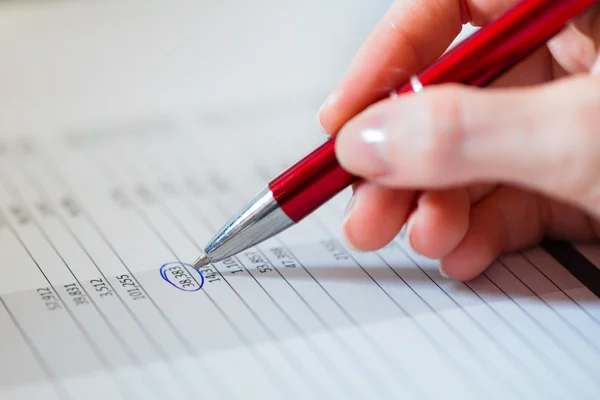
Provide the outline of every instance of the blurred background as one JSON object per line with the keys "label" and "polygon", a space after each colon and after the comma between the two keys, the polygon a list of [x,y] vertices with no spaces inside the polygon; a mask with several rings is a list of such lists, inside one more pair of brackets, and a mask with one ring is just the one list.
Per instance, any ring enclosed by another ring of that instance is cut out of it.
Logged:
{"label": "blurred background", "polygon": [[392,0],[253,0],[56,0],[34,1],[0,1],[0,135],[10,135],[25,131],[37,134],[47,134],[66,125],[156,113],[218,109],[224,104],[245,105],[298,100],[305,102],[315,115],[321,102],[337,82],[355,53],[390,5]]}

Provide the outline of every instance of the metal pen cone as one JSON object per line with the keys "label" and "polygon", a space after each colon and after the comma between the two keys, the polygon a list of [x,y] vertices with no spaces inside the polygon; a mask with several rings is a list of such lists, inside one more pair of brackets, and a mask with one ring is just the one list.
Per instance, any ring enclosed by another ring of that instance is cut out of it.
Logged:
{"label": "metal pen cone", "polygon": [[211,261],[209,257],[205,254],[203,254],[199,256],[193,264],[193,266],[196,270],[197,269],[209,264]]}
{"label": "metal pen cone", "polygon": [[266,188],[228,221],[204,249],[204,253],[194,263],[194,268],[199,268],[211,262],[217,262],[237,254],[268,239],[294,224],[294,223],[279,206],[270,189]]}

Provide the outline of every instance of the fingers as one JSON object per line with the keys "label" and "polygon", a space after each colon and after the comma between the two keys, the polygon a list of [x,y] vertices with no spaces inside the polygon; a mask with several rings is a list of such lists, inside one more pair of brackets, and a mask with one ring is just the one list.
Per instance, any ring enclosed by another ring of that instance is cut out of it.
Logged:
{"label": "fingers", "polygon": [[438,259],[445,257],[462,241],[468,230],[471,204],[476,203],[494,189],[495,185],[477,185],[473,187],[427,192],[418,197],[416,192],[389,189],[364,180],[355,190],[353,198],[349,204],[344,222],[344,231],[347,241],[350,246],[363,251],[373,251],[385,246],[398,234],[402,227],[406,222],[409,243],[416,252],[429,258]]}
{"label": "fingers", "polygon": [[428,192],[419,198],[418,206],[416,210],[411,216],[407,224],[407,230],[408,240],[412,248],[418,253],[433,259],[442,258],[453,250],[463,238],[467,232],[469,224],[470,198],[469,192],[464,188],[445,191]]}
{"label": "fingers", "polygon": [[500,188],[474,206],[470,214],[470,226],[464,238],[452,252],[441,259],[441,266],[442,274],[454,279],[462,281],[473,279],[484,271],[500,254],[520,249],[536,243],[540,240],[543,234],[543,221],[539,212],[537,200],[535,195],[521,190],[510,188]]}
{"label": "fingers", "polygon": [[492,184],[486,184],[447,190],[426,192],[419,199],[417,209],[410,215],[407,225],[407,236],[412,249],[423,256],[433,259],[442,259],[452,252],[464,238],[468,231],[471,207],[494,190],[496,186]]}
{"label": "fingers", "polygon": [[547,44],[547,48],[552,56],[553,68],[547,71],[552,72],[552,78],[558,78],[574,74],[588,73],[592,68],[596,58],[596,45],[590,36],[587,35],[573,25],[569,25],[559,34],[550,40]]}
{"label": "fingers", "polygon": [[598,237],[598,224],[576,208],[538,196],[534,193],[514,188],[504,187],[497,189],[472,207],[469,218],[470,226],[465,236],[455,248],[441,259],[442,274],[454,279],[464,281],[472,279],[479,275],[501,254],[518,250],[538,243],[544,236],[562,240],[586,241]]}
{"label": "fingers", "polygon": [[[456,280],[470,280],[482,273],[496,258],[504,253],[518,250],[537,243],[543,236],[561,240],[584,241],[597,238],[600,233],[600,225],[597,220],[590,220],[581,210],[520,189],[482,185],[466,189],[461,189],[430,193],[424,196],[434,195],[429,201],[420,200],[418,211],[413,215],[418,216],[419,229],[409,228],[409,239],[412,247],[417,253],[433,259],[441,259],[442,274]],[[408,226],[412,223],[412,216]]]}
{"label": "fingers", "polygon": [[583,42],[575,52],[579,51],[579,55],[584,61],[584,65],[590,66],[590,70],[592,74],[597,75],[600,71],[600,58],[597,57],[598,53],[597,51],[600,45],[600,4],[596,3],[582,15],[575,19],[574,24],[575,28],[590,39],[588,43]]}
{"label": "fingers", "polygon": [[398,234],[405,222],[414,198],[414,192],[393,190],[370,182],[364,182],[356,188],[346,211],[346,215],[343,225],[343,230],[349,245],[354,248],[365,251],[376,250],[386,245]]}
{"label": "fingers", "polygon": [[349,119],[370,104],[387,96],[393,88],[412,74],[441,55],[461,30],[461,13],[457,0],[447,0],[432,2],[407,2],[399,0],[394,2],[386,14],[359,51],[338,86],[328,97],[321,108],[319,118],[323,129],[330,133],[335,133]]}
{"label": "fingers", "polygon": [[482,184],[478,185],[474,185],[467,188],[470,199],[470,204],[474,204],[480,201],[484,197],[490,193],[496,188],[496,184]]}
{"label": "fingers", "polygon": [[324,103],[319,113],[319,120],[324,130],[330,133],[335,133],[351,118],[371,104],[385,97],[404,80],[439,57],[448,47],[460,32],[462,24],[470,21],[479,26],[497,17],[518,1],[490,0],[485,1],[467,0],[409,1],[399,0],[394,2],[384,17],[361,48],[337,87]]}
{"label": "fingers", "polygon": [[597,207],[600,191],[597,183],[597,172],[600,168],[600,143],[596,132],[600,122],[600,78],[576,77],[535,88],[519,89],[493,89],[481,90],[453,85],[428,89],[419,94],[382,102],[356,117],[338,133],[336,145],[336,154],[342,167],[356,175],[389,187],[402,188],[437,189],[483,182],[500,182],[516,184],[591,208]]}
{"label": "fingers", "polygon": [[596,43],[600,43],[600,4],[596,3],[596,4],[591,6],[588,10],[574,19],[573,24],[574,27],[585,35],[589,37]]}

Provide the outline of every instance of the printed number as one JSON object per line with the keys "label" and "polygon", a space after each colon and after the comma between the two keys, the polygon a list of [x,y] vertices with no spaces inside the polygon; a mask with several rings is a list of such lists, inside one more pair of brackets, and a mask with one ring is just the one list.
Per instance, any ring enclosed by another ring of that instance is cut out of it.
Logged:
{"label": "printed number", "polygon": [[297,265],[296,262],[288,260],[282,260],[282,263],[284,267],[291,268],[296,268]]}
{"label": "printed number", "polygon": [[187,271],[180,265],[176,265],[178,266],[169,267],[168,270],[171,271],[173,277],[178,282],[181,287],[186,288],[192,288],[197,286],[195,281],[191,277]]}
{"label": "printed number", "polygon": [[117,277],[118,281],[120,282],[123,287],[132,286],[136,286],[133,280],[127,275],[122,275]]}
{"label": "printed number", "polygon": [[87,297],[80,287],[77,284],[73,283],[74,284],[63,285],[66,290],[68,295],[72,298],[74,302],[77,306],[90,304],[89,303]]}
{"label": "printed number", "polygon": [[264,273],[269,271],[273,271],[273,269],[266,264],[259,264],[261,265],[257,265],[256,267],[259,272]]}
{"label": "printed number", "polygon": [[144,293],[135,280],[128,275],[121,275],[116,277],[119,282],[133,300],[146,299],[146,297]]}
{"label": "printed number", "polygon": [[342,247],[338,245],[336,241],[332,240],[327,240],[329,241],[323,241],[322,243],[324,246],[336,260],[340,261],[341,260],[349,260],[349,257],[346,251]]}
{"label": "printed number", "polygon": [[9,209],[14,218],[16,219],[19,224],[23,225],[27,224],[31,221],[30,217],[26,211],[22,206],[18,205],[11,205]]}
{"label": "printed number", "polygon": [[257,269],[260,273],[264,273],[269,271],[273,271],[273,270],[268,264],[265,260],[264,257],[257,252],[246,252],[245,254],[251,263],[255,265]]}
{"label": "printed number", "polygon": [[176,262],[171,262],[163,265],[160,269],[160,273],[162,278],[176,288],[183,291],[192,292],[200,290],[204,283],[205,278],[201,271],[199,275],[200,282],[193,277],[186,266],[193,270],[193,266]]}
{"label": "printed number", "polygon": [[285,248],[281,247],[275,247],[270,249],[272,253],[276,258],[281,259],[289,259],[293,258]]}
{"label": "printed number", "polygon": [[95,292],[99,293],[100,298],[101,297],[110,297],[114,295],[114,293],[111,287],[107,285],[108,284],[101,279],[93,279],[89,281],[95,291]]}
{"label": "printed number", "polygon": [[58,296],[55,295],[52,289],[47,287],[45,288],[37,288],[37,292],[44,303],[46,307],[49,311],[54,311],[62,309],[62,306]]}
{"label": "printed number", "polygon": [[291,268],[296,268],[297,266],[295,259],[287,249],[283,247],[275,247],[270,249],[271,253],[281,262],[284,267]]}
{"label": "printed number", "polygon": [[204,279],[210,283],[220,281],[220,278],[215,270],[209,266],[205,266],[205,267],[200,268],[200,271],[204,278]]}
{"label": "printed number", "polygon": [[240,265],[234,260],[232,258],[228,258],[222,261],[222,262],[228,270],[229,274],[235,274],[239,272],[243,272],[244,271]]}
{"label": "printed number", "polygon": [[77,203],[71,198],[66,197],[61,200],[61,204],[64,209],[65,209],[69,216],[74,217],[78,216],[82,213]]}

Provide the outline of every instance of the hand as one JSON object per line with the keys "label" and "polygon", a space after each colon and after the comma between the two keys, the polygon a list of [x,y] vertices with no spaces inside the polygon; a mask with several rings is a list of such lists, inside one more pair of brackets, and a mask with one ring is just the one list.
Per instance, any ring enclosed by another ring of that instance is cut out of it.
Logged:
{"label": "hand", "polygon": [[482,26],[515,4],[517,0],[464,0],[462,10],[457,0],[421,1],[397,0],[358,54],[340,83],[324,104],[319,115],[320,123],[328,133],[338,132],[336,150],[339,161],[346,170],[365,179],[355,189],[344,224],[344,231],[350,245],[361,250],[375,250],[389,244],[406,222],[409,241],[413,249],[424,256],[441,260],[441,274],[460,281],[475,278],[502,253],[517,250],[536,243],[544,237],[572,240],[595,240],[600,234],[600,59],[600,7],[596,5],[540,50],[503,76],[490,88],[480,89],[455,85],[443,85],[427,88],[422,92],[383,101],[368,107],[373,102],[441,55],[460,31],[462,22]]}

